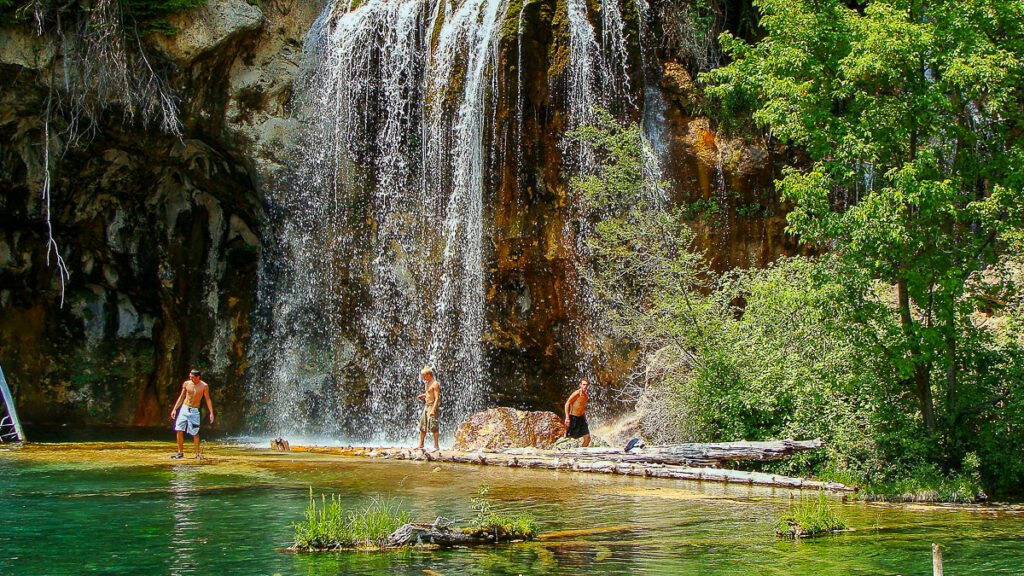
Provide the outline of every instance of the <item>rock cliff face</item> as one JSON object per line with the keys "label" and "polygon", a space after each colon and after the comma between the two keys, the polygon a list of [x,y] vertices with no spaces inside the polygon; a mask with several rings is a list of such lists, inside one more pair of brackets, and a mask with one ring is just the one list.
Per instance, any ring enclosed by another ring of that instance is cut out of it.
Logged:
{"label": "rock cliff face", "polygon": [[56,268],[48,262],[44,203],[42,197],[45,100],[55,49],[26,28],[0,29],[0,75],[6,80],[0,100],[0,245],[0,359],[14,390],[22,420],[31,423],[106,423],[124,425],[157,425],[164,422],[190,366],[198,366],[212,385],[214,403],[223,426],[236,429],[242,424],[255,286],[264,243],[263,186],[282,169],[281,141],[291,136],[285,111],[304,34],[322,6],[314,2],[250,4],[239,2],[211,2],[208,7],[171,19],[180,32],[174,37],[152,36],[151,57],[172,63],[170,81],[178,96],[183,138],[122,122],[118,114],[107,115],[96,135],[71,146],[61,140],[66,124],[51,122],[52,210],[53,234],[70,273],[63,290]]}
{"label": "rock cliff face", "polygon": [[[305,35],[325,6],[323,0],[277,0],[256,5],[236,0],[220,2],[172,18],[177,35],[149,37],[151,56],[167,65],[184,129],[181,139],[107,115],[96,136],[73,145],[61,141],[59,121],[51,125],[52,177],[53,232],[71,274],[65,283],[63,308],[58,273],[47,261],[45,206],[41,201],[45,103],[56,51],[26,28],[0,28],[0,75],[9,79],[0,98],[0,272],[0,360],[13,386],[24,421],[156,425],[162,423],[190,366],[203,368],[221,423],[236,430],[246,424],[264,377],[253,337],[277,310],[258,307],[256,283],[275,278],[268,270],[280,265],[278,209],[283,185],[296,169],[302,127],[294,111]],[[567,6],[560,0],[509,3],[489,94],[499,104],[489,111],[495,145],[481,161],[486,162],[484,340],[490,400],[503,405],[557,407],[566,383],[579,369],[581,345],[570,330],[576,314],[572,233],[566,230],[568,196],[561,137],[567,126],[566,78],[571,69]],[[784,216],[772,187],[778,155],[750,143],[718,140],[707,120],[695,116],[699,95],[685,67],[660,51],[641,58],[637,45],[625,50],[634,87],[648,84],[661,98],[662,161],[677,200],[692,206],[693,224],[718,267],[761,264],[792,249],[783,234]],[[317,394],[341,394],[349,405],[363,401],[370,381],[354,367],[366,344],[352,337],[330,357],[357,384],[336,392],[333,379]],[[590,368],[610,382],[629,357]],[[638,13],[625,13],[625,27],[637,27]]]}

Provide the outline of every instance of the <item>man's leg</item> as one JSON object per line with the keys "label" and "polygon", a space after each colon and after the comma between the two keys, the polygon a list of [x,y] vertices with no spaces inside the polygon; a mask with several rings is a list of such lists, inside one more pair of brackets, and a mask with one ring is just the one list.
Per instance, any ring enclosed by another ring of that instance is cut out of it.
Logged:
{"label": "man's leg", "polygon": [[195,455],[198,457],[200,454],[200,438],[198,434],[197,434],[193,436],[195,449]]}
{"label": "man's leg", "polygon": [[184,432],[179,430],[180,431],[176,431],[177,449],[177,454],[182,454],[183,450],[183,438]]}
{"label": "man's leg", "polygon": [[426,433],[426,431],[421,429],[420,433],[418,449],[423,449],[424,447],[424,441]]}
{"label": "man's leg", "polygon": [[589,433],[583,436],[583,438],[582,447],[588,447],[590,443],[591,437]]}
{"label": "man's leg", "polygon": [[435,451],[439,450],[439,435],[438,431],[433,431],[434,442],[435,446]]}

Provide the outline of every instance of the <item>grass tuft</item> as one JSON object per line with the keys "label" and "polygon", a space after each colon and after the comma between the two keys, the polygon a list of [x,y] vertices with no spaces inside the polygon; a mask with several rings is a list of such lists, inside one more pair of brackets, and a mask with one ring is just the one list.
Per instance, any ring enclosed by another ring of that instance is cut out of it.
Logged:
{"label": "grass tuft", "polygon": [[823,492],[819,492],[818,498],[810,500],[802,500],[793,506],[789,514],[779,518],[773,526],[774,531],[780,536],[792,538],[805,538],[840,531],[846,528],[846,523],[830,503]]}
{"label": "grass tuft", "polygon": [[344,509],[339,498],[333,493],[329,501],[323,494],[318,504],[310,488],[310,498],[305,514],[305,521],[295,524],[295,548],[303,550],[329,550],[341,548],[374,547],[381,546],[386,538],[401,526],[409,522],[410,518],[408,511],[401,509],[401,502],[394,498],[374,497],[368,505],[360,510],[350,511]]}
{"label": "grass tuft", "polygon": [[489,533],[495,535],[496,540],[526,540],[533,539],[538,531],[538,523],[533,515],[525,512],[517,513],[495,511],[486,497],[490,487],[483,483],[478,489],[478,496],[471,499],[472,509],[477,513],[468,531]]}

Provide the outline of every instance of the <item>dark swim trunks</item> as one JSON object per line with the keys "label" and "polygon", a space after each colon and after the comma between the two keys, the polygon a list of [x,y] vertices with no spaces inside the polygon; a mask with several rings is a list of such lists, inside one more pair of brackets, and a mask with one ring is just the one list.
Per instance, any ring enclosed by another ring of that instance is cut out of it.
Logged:
{"label": "dark swim trunks", "polygon": [[581,416],[569,415],[569,425],[566,433],[566,437],[575,438],[580,438],[589,434],[590,434],[589,428],[585,416]]}

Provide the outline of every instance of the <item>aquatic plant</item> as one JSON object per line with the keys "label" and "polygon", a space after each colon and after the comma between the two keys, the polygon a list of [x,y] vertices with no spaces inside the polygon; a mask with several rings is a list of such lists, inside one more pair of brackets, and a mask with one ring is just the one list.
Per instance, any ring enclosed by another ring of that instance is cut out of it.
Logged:
{"label": "aquatic plant", "polygon": [[379,496],[374,496],[368,505],[356,511],[346,510],[337,496],[333,494],[329,500],[322,494],[319,505],[310,488],[309,503],[305,512],[305,521],[294,525],[295,531],[295,547],[304,550],[328,550],[341,548],[374,547],[382,546],[385,540],[399,527],[409,522],[410,518],[409,512],[401,508],[401,500]]}
{"label": "aquatic plant", "polygon": [[773,525],[773,529],[779,536],[793,538],[803,538],[841,531],[846,528],[846,523],[830,503],[823,492],[819,492],[816,499],[808,500],[802,499],[792,507],[790,513],[779,518]]}
{"label": "aquatic plant", "polygon": [[517,512],[519,513],[495,511],[490,502],[485,498],[490,488],[485,483],[478,488],[478,496],[471,499],[471,506],[476,514],[472,522],[472,527],[465,529],[470,532],[483,532],[495,534],[496,540],[519,539],[532,539],[538,533],[538,525],[536,519],[532,514],[525,512]]}

